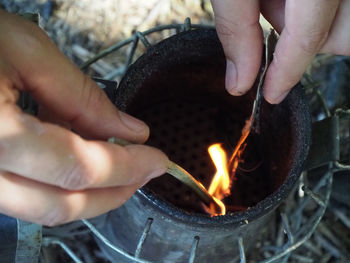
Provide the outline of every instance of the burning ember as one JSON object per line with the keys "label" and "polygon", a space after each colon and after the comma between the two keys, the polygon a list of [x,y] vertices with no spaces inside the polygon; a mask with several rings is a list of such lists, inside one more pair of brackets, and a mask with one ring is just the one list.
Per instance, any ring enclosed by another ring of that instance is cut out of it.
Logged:
{"label": "burning ember", "polygon": [[231,183],[234,178],[237,167],[242,153],[245,147],[244,143],[249,134],[252,123],[252,118],[246,121],[247,122],[243,128],[241,137],[238,142],[229,161],[227,159],[227,155],[226,153],[219,143],[211,145],[208,149],[209,154],[215,166],[217,171],[213,178],[209,187],[208,191],[214,198],[219,206],[221,211],[219,212],[215,209],[215,205],[213,203],[205,210],[213,216],[216,215],[226,215],[226,206],[221,200],[230,194]]}

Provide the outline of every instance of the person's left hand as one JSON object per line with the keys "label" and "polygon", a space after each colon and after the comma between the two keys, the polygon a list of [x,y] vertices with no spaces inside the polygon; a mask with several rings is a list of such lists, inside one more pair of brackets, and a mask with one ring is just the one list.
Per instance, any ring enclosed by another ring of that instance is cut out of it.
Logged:
{"label": "person's left hand", "polygon": [[[93,217],[118,207],[128,200],[135,191],[151,179],[164,173],[167,169],[168,161],[166,155],[156,148],[141,145],[149,136],[149,128],[145,123],[117,110],[97,84],[66,59],[53,44],[44,32],[36,25],[19,17],[0,10],[0,185],[0,213],[37,223],[52,226],[83,218]],[[40,113],[41,120],[25,113],[16,105],[19,91],[29,91],[45,110],[45,116]],[[107,139],[113,136],[118,137],[138,144],[123,147],[108,143]],[[60,126],[53,123],[64,124]]]}

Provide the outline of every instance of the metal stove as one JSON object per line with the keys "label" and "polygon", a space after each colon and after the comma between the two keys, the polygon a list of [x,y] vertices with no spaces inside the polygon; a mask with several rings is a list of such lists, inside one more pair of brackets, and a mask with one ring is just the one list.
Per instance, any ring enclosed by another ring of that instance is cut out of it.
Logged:
{"label": "metal stove", "polygon": [[[74,262],[94,262],[92,252],[76,243],[92,233],[100,250],[94,254],[115,262],[238,262],[247,262],[245,250],[251,247],[256,248],[257,237],[260,232],[270,232],[265,237],[277,235],[269,225],[273,221],[278,222],[278,229],[285,231],[286,236],[267,247],[259,248],[266,252],[259,262],[287,262],[293,251],[305,243],[315,231],[327,207],[331,192],[333,173],[342,170],[349,170],[350,166],[339,163],[339,119],[350,117],[350,112],[339,110],[332,116],[325,103],[321,103],[327,118],[314,126],[330,128],[319,141],[315,140],[305,168],[318,172],[301,172],[310,141],[310,118],[301,87],[296,87],[280,106],[262,105],[261,132],[249,137],[245,156],[233,185],[232,196],[225,201],[231,210],[226,216],[212,217],[205,214],[196,196],[185,186],[166,175],[153,181],[138,191],[124,206],[100,217],[53,228],[42,228],[42,254],[50,255],[53,245],[59,245]],[[127,72],[117,90],[108,89],[109,97],[116,101],[118,107],[146,121],[151,127],[151,136],[148,143],[163,150],[175,161],[187,169],[207,187],[214,170],[206,153],[207,146],[213,142],[223,142],[226,149],[231,149],[237,140],[243,123],[249,115],[254,97],[254,89],[245,96],[235,98],[226,94],[223,88],[224,56],[214,30],[207,26],[192,25],[187,18],[184,24],[166,25],[157,27],[144,32],[137,32],[131,37],[105,50],[81,66],[83,70],[94,62],[126,45],[131,44],[129,56],[125,67],[109,74],[110,79]],[[180,33],[170,41],[164,41],[154,47],[148,42],[146,36],[155,32],[173,29]],[[129,68],[139,41],[147,48],[146,54]],[[326,140],[332,152],[323,154],[320,147]],[[315,97],[322,102],[322,97],[315,88]],[[308,174],[312,173],[314,180],[309,180]],[[294,199],[293,206],[287,199]],[[43,256],[42,261],[47,260],[49,256]],[[276,210],[283,201],[283,206]],[[310,211],[310,203],[314,204]],[[176,67],[166,67],[172,64]]]}

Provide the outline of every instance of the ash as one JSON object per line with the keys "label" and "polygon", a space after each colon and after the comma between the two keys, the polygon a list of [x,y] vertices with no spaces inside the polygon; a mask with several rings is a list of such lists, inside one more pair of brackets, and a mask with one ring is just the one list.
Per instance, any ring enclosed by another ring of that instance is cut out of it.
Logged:
{"label": "ash", "polygon": [[[135,30],[143,31],[159,24],[182,23],[186,17],[191,17],[193,23],[213,24],[213,14],[209,0],[150,0],[146,1],[136,0],[106,0],[102,1],[84,0],[80,1],[66,0],[49,1],[45,0],[0,0],[0,7],[14,13],[41,13],[40,25],[65,55],[72,61],[78,65],[90,58],[103,49],[132,35]],[[322,263],[331,262],[349,262],[350,256],[350,187],[349,172],[337,172],[334,177],[331,197],[326,211],[314,234],[305,242],[288,256],[276,262],[318,262]],[[350,57],[320,55],[315,60],[303,78],[302,82],[306,88],[314,120],[319,120],[325,116],[321,109],[321,104],[315,97],[313,91],[317,88],[332,112],[339,107],[350,108]],[[79,221],[59,227],[44,229],[44,235],[58,237],[84,262],[109,262],[114,261],[106,256],[98,246],[91,232]],[[284,230],[280,214],[277,210],[275,218],[263,231],[260,239],[247,255],[247,261],[252,263],[267,260],[281,251],[288,238]],[[122,67],[127,62],[128,47],[123,49],[102,59],[90,67],[88,74],[103,78],[118,67]],[[41,262],[73,262],[67,253],[56,245],[42,247]],[[344,120],[340,127],[341,147],[341,162],[350,163],[350,120]],[[279,209],[287,215],[300,204],[300,199],[303,192],[297,189]],[[316,182],[325,171],[318,170],[302,174],[300,185]],[[316,202],[309,202],[299,218],[301,224],[312,216],[317,206]],[[152,44],[176,32],[164,32],[151,35],[148,39]],[[136,57],[144,52],[145,48],[141,46],[136,51]],[[120,79],[121,75],[115,74],[112,79]],[[290,216],[289,221],[296,219]],[[296,222],[288,222],[293,226]]]}

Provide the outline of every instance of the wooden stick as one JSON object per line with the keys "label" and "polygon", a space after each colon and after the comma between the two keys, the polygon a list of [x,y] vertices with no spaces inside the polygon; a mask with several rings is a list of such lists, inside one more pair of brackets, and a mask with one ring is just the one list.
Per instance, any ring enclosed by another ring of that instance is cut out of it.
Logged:
{"label": "wooden stick", "polygon": [[[201,183],[196,180],[193,176],[180,166],[173,162],[169,160],[168,165],[167,173],[171,175],[177,179],[191,188],[198,196],[208,207],[212,203],[219,207],[219,206],[216,201],[213,197]],[[111,137],[108,141],[110,143],[117,144],[123,146],[129,145],[133,144],[129,142],[115,137]]]}

